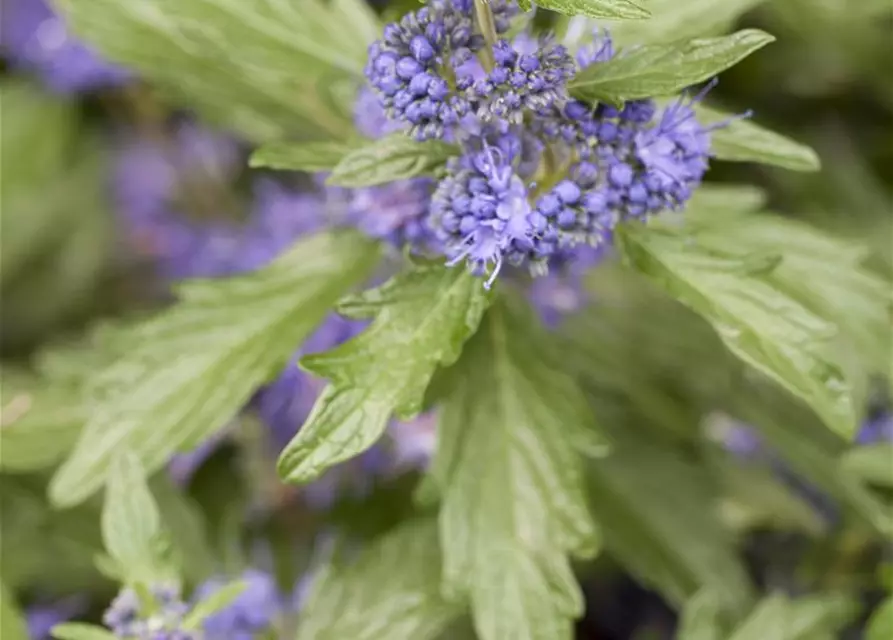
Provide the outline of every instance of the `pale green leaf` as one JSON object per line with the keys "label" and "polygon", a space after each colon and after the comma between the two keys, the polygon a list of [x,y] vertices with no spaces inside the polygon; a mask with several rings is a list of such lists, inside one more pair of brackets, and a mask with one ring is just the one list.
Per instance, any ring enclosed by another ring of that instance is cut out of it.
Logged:
{"label": "pale green leaf", "polygon": [[151,584],[167,575],[158,554],[162,531],[162,525],[157,506],[149,489],[139,460],[127,450],[118,453],[110,466],[102,515],[102,534],[105,547],[122,574],[122,578],[129,583],[141,582]]}
{"label": "pale green leaf", "polygon": [[811,640],[821,637],[836,637],[835,633],[855,617],[859,610],[858,604],[850,597],[835,595],[815,595],[791,600],[784,596],[777,595],[765,598],[731,636],[730,640]]}
{"label": "pale green leaf", "polygon": [[27,626],[24,618],[18,606],[9,590],[0,582],[0,636],[5,640],[28,640]]}
{"label": "pale green leaf", "polygon": [[893,635],[893,597],[888,597],[878,608],[873,614],[868,623],[865,640],[889,640]]}
{"label": "pale green leaf", "polygon": [[150,488],[164,524],[164,529],[170,533],[169,539],[173,549],[177,563],[182,569],[183,577],[194,583],[199,583],[211,577],[215,568],[215,559],[212,551],[213,547],[208,535],[207,526],[200,507],[193,498],[176,485],[167,473],[159,473],[150,481]]}
{"label": "pale green leaf", "polygon": [[352,130],[349,120],[328,108],[326,94],[333,86],[361,78],[372,31],[367,13],[360,12],[346,19],[344,13],[352,7],[347,2],[329,3],[318,0],[145,0],[121,3],[114,0],[60,0],[59,6],[77,34],[112,60],[123,63],[185,105],[253,140],[281,139],[297,133],[306,138],[346,138]]}
{"label": "pale green leaf", "polygon": [[693,215],[714,216],[749,213],[759,211],[765,205],[767,198],[765,192],[758,187],[750,185],[741,185],[714,183],[705,183],[698,188],[686,205],[685,210],[688,217]]}
{"label": "pale green leaf", "polygon": [[774,40],[771,35],[756,29],[746,29],[725,37],[697,39],[665,45],[649,45],[623,51],[610,61],[591,65],[577,74],[568,85],[573,97],[591,102],[602,101],[613,103],[675,94],[689,86],[711,78]]}
{"label": "pale green leaf", "polygon": [[748,118],[744,119],[701,105],[696,105],[695,110],[701,123],[706,124],[728,121],[727,125],[714,129],[711,134],[711,153],[717,160],[745,162],[753,162],[772,165],[791,170],[812,172],[820,170],[821,162],[815,151],[808,146],[759,126]]}
{"label": "pale green leaf", "polygon": [[721,608],[734,611],[746,606],[751,595],[747,575],[737,556],[733,541],[718,519],[716,511],[717,497],[712,490],[714,486],[705,470],[685,461],[681,456],[638,433],[630,426],[619,425],[611,433],[614,443],[611,455],[588,466],[590,502],[595,519],[603,533],[606,550],[644,583],[652,586],[671,602],[681,605],[701,590],[709,591]]}
{"label": "pale green leaf", "polygon": [[571,16],[580,15],[592,18],[609,19],[641,19],[648,18],[650,14],[649,10],[630,0],[541,0],[537,2],[537,6]]}
{"label": "pale green leaf", "polygon": [[443,166],[450,157],[458,154],[457,146],[437,140],[416,141],[400,131],[369,143],[348,153],[335,167],[327,180],[328,184],[346,187],[359,187],[375,185],[425,175],[432,175]]}
{"label": "pale green leaf", "polygon": [[301,342],[327,314],[334,302],[367,276],[379,254],[374,244],[354,232],[324,233],[301,240],[269,266],[254,273],[227,280],[194,281],[180,286],[181,301],[165,312],[124,332],[116,338],[124,347],[118,360],[97,374],[91,416],[74,451],[54,477],[49,491],[53,501],[61,506],[81,502],[102,486],[114,453],[125,447],[136,455],[148,474],[158,469],[177,451],[189,450],[223,427],[244,405],[254,391],[283,365]]}
{"label": "pale green leaf", "polygon": [[39,470],[51,467],[71,451],[86,420],[80,389],[74,384],[63,381],[50,380],[30,372],[4,367],[0,372],[0,470],[17,472]]}
{"label": "pale green leaf", "polygon": [[586,41],[597,28],[607,28],[615,44],[622,47],[636,45],[666,44],[694,38],[716,36],[726,32],[739,16],[765,0],[689,0],[682,2],[675,0],[648,0],[646,6],[651,15],[647,20],[594,20],[582,17],[571,18],[564,29],[565,43],[573,48]]}
{"label": "pale green leaf", "polygon": [[73,622],[71,623],[64,623],[54,626],[51,632],[53,637],[59,640],[115,640],[117,636],[104,628],[90,624]]}
{"label": "pale green leaf", "polygon": [[271,142],[264,145],[253,152],[248,163],[252,167],[266,167],[279,170],[314,172],[329,171],[339,164],[342,159],[362,144],[362,140],[354,142],[331,141],[325,142]]}
{"label": "pale green leaf", "polygon": [[893,443],[885,442],[858,447],[846,452],[841,461],[841,470],[874,485],[893,488]]}
{"label": "pale green leaf", "polygon": [[441,593],[441,558],[435,521],[425,519],[407,521],[373,542],[348,562],[335,562],[321,568],[312,579],[312,591],[301,612],[297,640],[380,640],[432,640],[462,613],[462,608],[446,600]]}
{"label": "pale green leaf", "polygon": [[379,438],[392,414],[407,420],[421,411],[424,392],[437,367],[451,364],[458,358],[464,341],[474,332],[489,301],[481,280],[462,269],[451,269],[437,265],[420,265],[395,277],[380,287],[357,296],[339,305],[339,311],[351,317],[376,317],[371,326],[359,336],[328,352],[304,357],[301,362],[304,369],[332,380],[317,401],[312,412],[296,437],[283,452],[279,462],[279,474],[287,481],[304,482],[316,477],[328,467],[361,453]]}
{"label": "pale green leaf", "polygon": [[480,640],[558,640],[572,638],[573,619],[582,614],[584,604],[567,555],[589,556],[599,548],[599,537],[586,506],[582,454],[602,454],[607,445],[576,382],[563,370],[551,336],[539,327],[525,304],[510,304],[501,299],[491,308],[477,333],[469,342],[458,365],[450,373],[450,389],[442,402],[438,449],[431,474],[442,496],[440,528],[444,557],[444,576],[446,593],[469,601]]}
{"label": "pale green leaf", "polygon": [[242,593],[248,585],[243,581],[234,581],[218,588],[209,596],[199,602],[185,617],[182,624],[184,630],[198,630],[206,618],[224,609],[234,602]]}
{"label": "pale green leaf", "polygon": [[707,590],[698,592],[685,603],[676,637],[676,640],[723,640],[723,635],[720,623],[720,617],[722,613],[722,607],[713,594]]}
{"label": "pale green leaf", "polygon": [[773,271],[793,256],[797,239],[788,234],[777,242],[791,241],[784,249],[766,246],[725,228],[719,234],[701,229],[629,226],[617,235],[625,256],[636,268],[662,286],[672,295],[699,313],[712,324],[727,347],[741,359],[808,403],[823,419],[830,428],[842,434],[851,434],[855,428],[860,413],[857,383],[845,377],[844,366],[835,359],[834,339],[840,330],[832,318],[801,303],[773,278]]}

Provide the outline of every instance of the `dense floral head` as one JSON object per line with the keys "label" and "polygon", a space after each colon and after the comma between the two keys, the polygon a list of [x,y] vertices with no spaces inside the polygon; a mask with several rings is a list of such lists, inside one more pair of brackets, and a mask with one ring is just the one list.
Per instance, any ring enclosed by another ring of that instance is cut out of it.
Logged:
{"label": "dense floral head", "polygon": [[103,616],[103,623],[119,638],[142,640],[193,640],[197,635],[182,629],[184,617],[190,608],[182,601],[179,587],[172,585],[156,585],[151,588],[151,595],[155,601],[154,611],[150,614],[143,610],[143,605],[135,591],[129,588],[123,589],[113,601]]}
{"label": "dense floral head", "polygon": [[129,79],[130,75],[126,70],[103,59],[94,51],[73,37],[62,18],[56,14],[45,0],[3,0],[3,18],[0,24],[0,44],[13,65],[35,71],[50,88],[61,93],[91,91],[121,84]]}

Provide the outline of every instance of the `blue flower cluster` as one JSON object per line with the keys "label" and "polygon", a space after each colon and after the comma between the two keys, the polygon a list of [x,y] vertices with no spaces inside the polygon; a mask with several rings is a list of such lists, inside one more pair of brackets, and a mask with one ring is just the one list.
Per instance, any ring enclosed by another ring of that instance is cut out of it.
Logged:
{"label": "blue flower cluster", "polygon": [[[222,610],[216,612],[203,621],[204,640],[252,640],[271,628],[277,617],[281,615],[285,604],[274,579],[270,574],[253,569],[244,572],[241,578],[245,585],[240,594]],[[228,582],[221,579],[212,579],[201,585],[196,592],[196,600],[201,601],[211,596]]]}
{"label": "blue flower cluster", "polygon": [[126,588],[120,592],[103,615],[103,622],[118,638],[138,640],[195,640],[197,635],[181,628],[184,618],[190,607],[182,601],[179,587],[172,585],[154,585],[151,590],[151,594],[154,599],[154,612],[148,613],[143,610],[143,604],[134,590]]}
{"label": "blue flower cluster", "polygon": [[[409,244],[414,250],[442,252],[451,264],[464,263],[490,286],[505,264],[527,267],[533,275],[543,275],[577,255],[589,255],[610,243],[614,227],[624,219],[639,219],[683,207],[703,178],[710,153],[710,131],[720,125],[705,126],[697,121],[694,108],[710,88],[661,108],[652,100],[636,100],[619,107],[604,104],[590,105],[569,97],[567,83],[579,69],[609,61],[616,54],[608,33],[597,33],[592,45],[581,50],[575,58],[548,37],[535,38],[523,33],[510,41],[503,38],[488,43],[475,33],[471,2],[437,0],[385,28],[383,39],[370,46],[367,76],[386,115],[417,138],[442,138],[459,143],[462,154],[448,161],[445,176],[435,185],[427,213],[414,203],[412,233],[402,235],[373,230],[371,235]],[[491,3],[495,36],[506,33],[517,7],[511,3]],[[387,215],[376,221],[387,231]],[[384,189],[381,193],[391,197],[400,192]]]}

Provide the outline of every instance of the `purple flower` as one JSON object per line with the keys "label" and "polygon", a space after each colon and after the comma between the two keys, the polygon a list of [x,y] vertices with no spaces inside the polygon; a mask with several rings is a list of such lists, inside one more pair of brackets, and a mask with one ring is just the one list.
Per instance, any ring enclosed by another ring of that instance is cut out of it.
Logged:
{"label": "purple flower", "polygon": [[196,640],[196,635],[181,629],[185,614],[189,611],[189,606],[182,601],[179,587],[172,585],[152,585],[150,592],[155,601],[155,611],[149,615],[143,611],[139,597],[131,588],[125,588],[117,595],[103,615],[103,623],[120,638],[136,638],[142,640]]}
{"label": "purple flower", "polygon": [[856,441],[860,444],[889,443],[893,442],[893,413],[886,411],[880,411],[875,413],[864,422],[857,436]]}
{"label": "purple flower", "polygon": [[30,640],[48,640],[51,636],[51,629],[58,624],[70,620],[85,610],[87,603],[86,598],[78,595],[48,604],[29,606],[26,612],[26,623]]}
{"label": "purple flower", "polygon": [[44,0],[3,0],[3,19],[0,28],[0,42],[6,55],[15,66],[36,71],[51,89],[63,93],[90,91],[120,85],[131,78],[128,71],[101,58],[96,52],[72,36],[62,18],[56,14]]}
{"label": "purple flower", "polygon": [[[252,569],[243,572],[241,580],[245,582],[245,588],[229,605],[205,619],[203,624],[205,640],[251,640],[270,628],[283,611],[285,603],[271,574]],[[211,596],[229,581],[217,578],[208,581],[198,588],[195,599],[197,603]]]}

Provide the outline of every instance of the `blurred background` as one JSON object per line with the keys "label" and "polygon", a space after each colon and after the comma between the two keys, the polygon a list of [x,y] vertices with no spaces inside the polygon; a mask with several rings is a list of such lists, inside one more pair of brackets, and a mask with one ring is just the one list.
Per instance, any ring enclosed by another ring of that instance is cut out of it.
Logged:
{"label": "blurred background", "polygon": [[[72,34],[64,21],[44,0],[2,0],[2,49],[0,339],[4,427],[23,416],[57,433],[53,446],[41,447],[25,465],[2,465],[3,580],[28,610],[34,638],[44,637],[48,623],[68,617],[96,618],[116,591],[91,562],[99,544],[96,503],[58,514],[49,510],[43,496],[48,475],[71,445],[84,410],[76,400],[81,378],[102,365],[100,351],[90,348],[106,328],[170,303],[172,281],[190,277],[219,277],[247,271],[266,263],[298,237],[328,222],[349,219],[349,206],[308,176],[249,169],[244,141],[172,106],[161,92],[130,70],[106,60]],[[595,385],[621,425],[634,420],[678,456],[665,471],[672,482],[687,472],[688,457],[703,459],[705,446],[724,495],[718,507],[754,581],[762,591],[800,595],[819,590],[847,590],[867,605],[848,626],[843,637],[859,638],[868,611],[893,584],[890,551],[817,479],[803,475],[796,453],[759,435],[747,425],[762,419],[808,430],[814,419],[786,402],[755,389],[719,401],[711,382],[733,373],[720,345],[693,316],[606,263],[588,279],[594,302],[562,322],[568,336],[587,334],[618,374]],[[824,164],[820,173],[798,173],[749,165],[721,165],[709,173],[710,181],[754,184],[764,189],[768,208],[870,246],[869,268],[893,276],[893,11],[888,0],[736,0],[726,16],[717,15],[715,30],[753,26],[770,31],[778,42],[724,74],[711,98],[731,112],[753,109],[759,122],[816,148]],[[427,416],[393,430],[388,442],[306,489],[285,488],[275,478],[274,458],[311,406],[320,385],[296,370],[263,389],[218,440],[173,460],[157,490],[171,499],[162,509],[202,520],[206,549],[193,555],[195,582],[208,575],[208,564],[262,567],[286,590],[299,583],[322,532],[335,526],[363,539],[385,530],[410,508],[410,496],[433,443],[433,421]],[[674,637],[675,609],[625,569],[630,564],[607,555],[579,570],[588,608],[578,627],[579,639],[644,640]],[[864,441],[893,440],[888,385],[878,380],[865,411]],[[303,348],[322,350],[356,333],[354,324],[333,318]],[[654,457],[620,461],[635,484],[638,470],[665,463],[657,449]],[[415,2],[376,2],[375,11],[394,16]],[[620,34],[630,42],[649,37],[646,24]],[[635,401],[644,385],[650,390],[652,406]],[[652,1],[654,11],[684,2]],[[688,38],[683,13],[675,35]],[[14,428],[2,446],[17,447]],[[587,352],[575,356],[585,369]]]}

